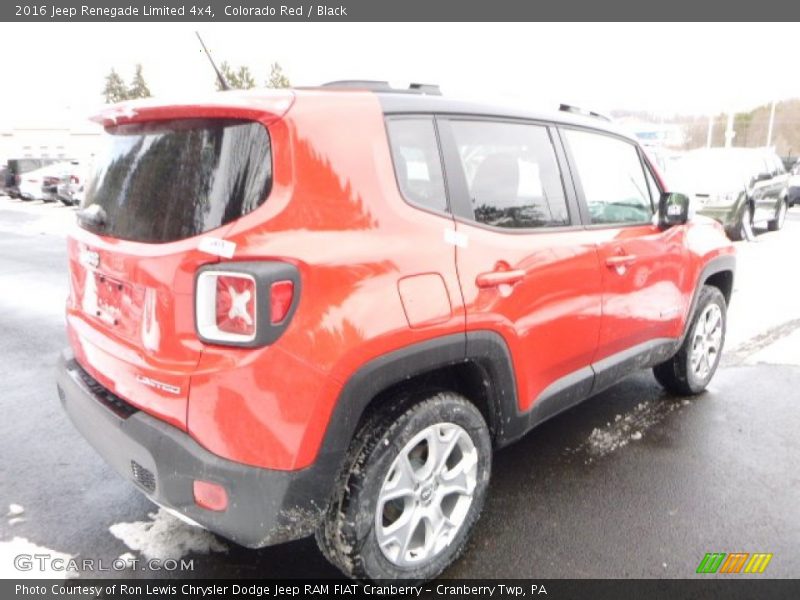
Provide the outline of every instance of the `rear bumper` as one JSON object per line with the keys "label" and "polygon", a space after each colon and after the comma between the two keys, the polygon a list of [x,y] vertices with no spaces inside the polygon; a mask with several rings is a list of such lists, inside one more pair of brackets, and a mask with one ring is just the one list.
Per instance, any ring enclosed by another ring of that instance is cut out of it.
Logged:
{"label": "rear bumper", "polygon": [[[187,434],[121,401],[91,379],[76,362],[70,350],[65,350],[60,357],[57,370],[57,384],[60,399],[73,424],[87,440],[120,475],[130,480],[154,502],[179,513],[205,528],[244,546],[255,548],[276,544],[307,536],[316,528],[327,502],[330,478],[319,465],[296,471],[277,471],[248,466],[221,458],[203,448]],[[220,512],[203,509],[194,503],[193,482],[197,479],[224,485],[228,495],[228,509]]]}

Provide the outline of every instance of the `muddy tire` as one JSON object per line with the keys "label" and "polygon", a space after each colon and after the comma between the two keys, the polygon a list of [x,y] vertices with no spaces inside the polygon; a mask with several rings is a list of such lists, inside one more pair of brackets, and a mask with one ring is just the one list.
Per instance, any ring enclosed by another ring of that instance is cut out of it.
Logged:
{"label": "muddy tire", "polygon": [[492,451],[488,427],[479,410],[462,396],[451,392],[441,392],[419,401],[408,399],[397,402],[367,420],[354,439],[332,500],[316,536],[322,553],[348,577],[373,580],[406,579],[421,582],[435,577],[460,555],[483,506],[490,476]]}
{"label": "muddy tire", "polygon": [[685,339],[677,354],[671,359],[654,367],[653,372],[658,382],[667,390],[675,394],[685,396],[698,394],[704,391],[717,369],[724,344],[727,322],[725,298],[718,288],[706,285],[701,290],[697,305]]}

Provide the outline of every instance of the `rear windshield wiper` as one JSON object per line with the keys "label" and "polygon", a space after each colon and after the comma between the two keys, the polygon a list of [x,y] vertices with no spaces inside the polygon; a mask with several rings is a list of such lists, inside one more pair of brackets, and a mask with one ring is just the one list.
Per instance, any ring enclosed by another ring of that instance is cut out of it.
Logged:
{"label": "rear windshield wiper", "polygon": [[82,209],[75,214],[81,224],[93,227],[98,229],[104,227],[107,221],[107,216],[105,210],[98,204],[94,204]]}

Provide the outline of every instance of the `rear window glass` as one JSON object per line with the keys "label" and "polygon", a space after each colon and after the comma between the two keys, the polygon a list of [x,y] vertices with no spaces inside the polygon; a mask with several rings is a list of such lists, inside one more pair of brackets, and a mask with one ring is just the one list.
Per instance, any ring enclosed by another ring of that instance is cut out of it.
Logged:
{"label": "rear window glass", "polygon": [[264,125],[250,121],[211,119],[183,119],[122,125],[106,129],[106,149],[94,162],[94,173],[87,191],[84,206],[99,205],[102,219],[81,222],[82,226],[101,235],[142,242],[167,242],[188,238],[224,225],[252,211],[266,200],[272,181],[271,141]]}

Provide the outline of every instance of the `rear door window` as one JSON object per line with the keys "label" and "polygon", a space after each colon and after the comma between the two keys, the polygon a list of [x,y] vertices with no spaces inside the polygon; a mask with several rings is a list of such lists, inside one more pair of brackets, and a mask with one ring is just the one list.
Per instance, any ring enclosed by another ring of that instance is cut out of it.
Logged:
{"label": "rear door window", "polygon": [[452,120],[451,125],[453,136],[466,180],[475,220],[480,223],[496,227],[518,229],[564,226],[570,224],[565,193],[553,145],[547,128],[541,125],[490,121]]}
{"label": "rear door window", "polygon": [[86,195],[84,207],[98,205],[102,218],[91,223],[81,222],[82,226],[101,235],[142,242],[160,243],[188,238],[224,225],[250,212],[264,202],[271,188],[272,170],[270,138],[264,125],[249,121],[217,119],[182,119],[115,126],[107,129],[105,151],[95,160],[95,171]]}

